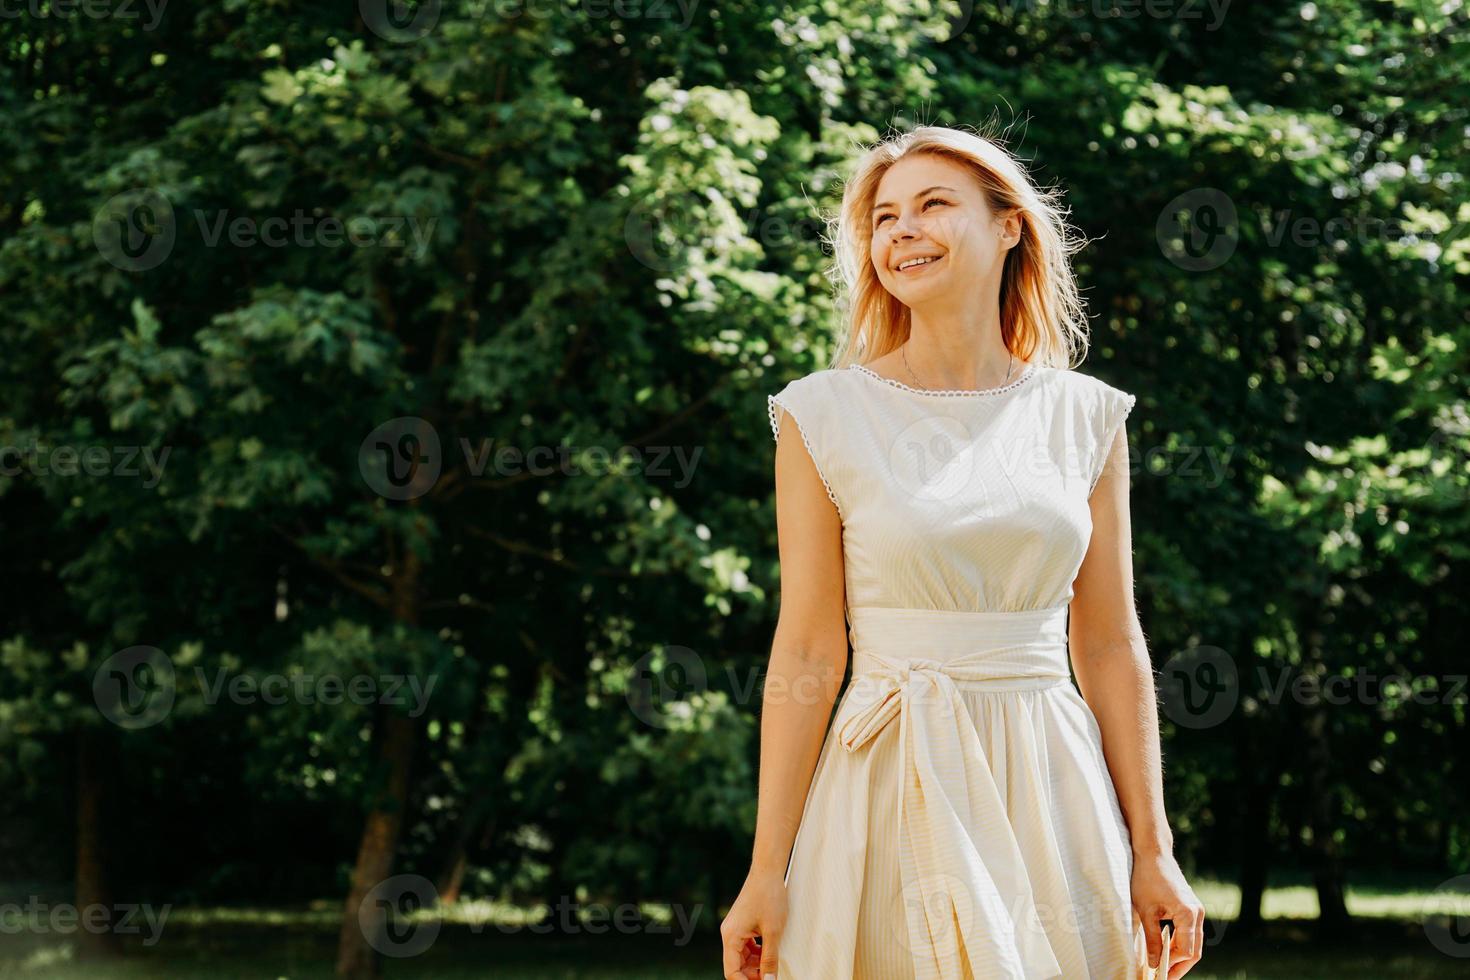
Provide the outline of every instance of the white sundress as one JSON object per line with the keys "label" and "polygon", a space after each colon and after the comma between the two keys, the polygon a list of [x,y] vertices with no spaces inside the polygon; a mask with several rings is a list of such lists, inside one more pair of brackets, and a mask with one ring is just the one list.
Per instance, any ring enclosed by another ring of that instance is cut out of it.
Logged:
{"label": "white sundress", "polygon": [[780,980],[962,980],[966,978],[1129,980],[1149,977],[1143,928],[1131,911],[1131,839],[1108,771],[1096,718],[1071,681],[1067,641],[1068,603],[1093,530],[1088,499],[1136,397],[1074,370],[1027,364],[1016,380],[985,391],[925,392],[858,366],[817,371],[767,397],[772,432],[779,435],[780,409],[791,415],[841,517],[852,676],[822,747],[786,872],[788,919],[780,947]]}

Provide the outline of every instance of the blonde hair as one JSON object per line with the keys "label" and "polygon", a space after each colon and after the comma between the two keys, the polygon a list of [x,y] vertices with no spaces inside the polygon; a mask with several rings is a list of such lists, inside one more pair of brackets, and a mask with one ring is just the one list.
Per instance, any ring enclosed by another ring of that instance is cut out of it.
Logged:
{"label": "blonde hair", "polygon": [[1088,346],[1086,317],[1069,258],[1087,243],[1066,221],[1058,189],[1038,190],[1019,161],[996,139],[954,128],[925,125],[873,145],[861,158],[845,185],[840,211],[835,221],[835,265],[832,272],[846,321],[833,356],[833,368],[868,362],[899,347],[911,331],[911,312],[882,285],[871,259],[871,209],[882,177],[898,160],[924,153],[942,157],[966,168],[978,180],[991,210],[1001,217],[1014,210],[1021,217],[1021,239],[1008,251],[1001,279],[999,303],[1003,342],[1017,358],[1066,369],[1080,362]]}

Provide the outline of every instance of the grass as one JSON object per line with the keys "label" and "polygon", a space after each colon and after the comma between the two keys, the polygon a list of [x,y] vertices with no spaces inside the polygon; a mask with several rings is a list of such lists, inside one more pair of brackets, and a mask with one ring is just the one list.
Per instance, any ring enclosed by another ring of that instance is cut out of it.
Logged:
{"label": "grass", "polygon": [[[1450,912],[1442,894],[1434,891],[1443,879],[1421,875],[1397,875],[1381,874],[1348,884],[1346,897],[1349,913],[1359,919],[1393,919],[1421,922],[1426,911]],[[1315,920],[1319,913],[1315,888],[1306,874],[1276,873],[1263,899],[1262,915],[1269,920]],[[1230,920],[1239,915],[1240,891],[1233,883],[1207,879],[1191,879],[1191,883],[1206,908],[1208,917]]]}
{"label": "grass", "polygon": [[[1206,956],[1190,975],[1193,980],[1236,980],[1262,978],[1416,978],[1470,976],[1470,941],[1461,940],[1460,958],[1441,952],[1430,940],[1423,918],[1427,908],[1452,911],[1433,895],[1435,880],[1381,880],[1349,889],[1349,908],[1359,920],[1349,941],[1326,948],[1311,939],[1316,897],[1306,881],[1286,878],[1266,896],[1267,929],[1251,941],[1231,937],[1231,923],[1239,903],[1238,892],[1227,883],[1193,879],[1209,915]],[[148,942],[147,931],[127,939],[124,957],[102,965],[75,962],[73,935],[0,928],[0,980],[331,980],[339,914],[333,901],[304,909],[168,909],[158,941]],[[551,935],[529,929],[522,910],[489,903],[468,903],[442,916],[415,915],[417,926],[440,929],[432,944],[413,957],[384,959],[382,975],[390,980],[479,980],[706,980],[720,975],[717,919],[707,908],[696,920],[694,933],[669,920],[669,932],[588,931]]]}

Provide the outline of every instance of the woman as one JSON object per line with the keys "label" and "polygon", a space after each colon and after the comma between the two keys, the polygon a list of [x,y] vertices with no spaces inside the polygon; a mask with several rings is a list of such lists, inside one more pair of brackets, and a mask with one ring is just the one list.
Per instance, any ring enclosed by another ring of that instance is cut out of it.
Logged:
{"label": "woman", "polygon": [[[838,265],[849,293],[850,323],[835,366],[794,381],[768,400],[774,436],[782,599],[764,696],[756,842],[748,878],[722,926],[725,977],[830,980],[1182,977],[1201,957],[1203,909],[1175,862],[1164,808],[1152,669],[1133,603],[1125,420],[1136,398],[1070,367],[1087,338],[1069,255],[1079,247],[1049,192],[1038,192],[1016,160],[994,142],[963,131],[925,126],[870,149],[847,185],[838,222]],[[826,724],[844,676],[850,642],[853,676],[830,727]]]}

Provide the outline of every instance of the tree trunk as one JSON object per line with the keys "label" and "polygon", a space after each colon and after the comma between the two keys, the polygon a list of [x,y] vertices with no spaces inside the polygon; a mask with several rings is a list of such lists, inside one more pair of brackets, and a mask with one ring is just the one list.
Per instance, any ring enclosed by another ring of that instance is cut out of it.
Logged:
{"label": "tree trunk", "polygon": [[378,953],[369,937],[382,935],[384,914],[377,909],[362,910],[368,894],[391,875],[397,845],[408,800],[411,763],[417,740],[417,721],[388,708],[383,725],[380,759],[388,770],[387,785],[368,814],[360,845],[351,887],[346,903],[340,936],[336,976],[342,980],[371,980],[378,975]]}
{"label": "tree trunk", "polygon": [[[1306,700],[1303,733],[1306,749],[1309,820],[1312,831],[1311,859],[1319,904],[1318,932],[1324,939],[1346,935],[1352,923],[1345,904],[1345,875],[1335,832],[1337,828],[1336,795],[1332,781],[1329,713],[1320,695],[1321,683],[1314,687],[1316,694]],[[1317,682],[1325,679],[1327,667],[1322,657],[1323,639],[1318,623],[1314,622],[1306,633],[1305,666],[1314,671]]]}
{"label": "tree trunk", "polygon": [[[113,958],[121,954],[121,943],[114,929],[112,896],[107,882],[105,829],[107,825],[107,774],[112,770],[107,755],[109,733],[85,726],[76,731],[76,805],[77,809],[75,895],[80,922],[90,923],[79,931],[78,958],[92,960]],[[92,909],[105,910],[105,915],[100,915]]]}
{"label": "tree trunk", "polygon": [[[1241,773],[1245,797],[1239,833],[1239,868],[1240,910],[1232,928],[1244,936],[1258,934],[1264,924],[1263,911],[1264,894],[1267,889],[1272,852],[1272,804],[1277,792],[1287,757],[1276,749],[1284,734],[1263,721],[1261,725],[1254,725],[1246,718],[1241,725],[1241,750],[1237,772]],[[1253,655],[1248,662],[1253,670],[1258,663]]]}
{"label": "tree trunk", "polygon": [[[336,976],[342,980],[374,980],[378,975],[380,954],[387,916],[382,907],[363,909],[370,891],[390,878],[410,793],[410,775],[418,738],[418,721],[387,707],[382,714],[379,759],[386,774],[386,783],[369,808],[340,932]],[[411,542],[402,542],[400,566],[391,581],[393,619],[410,627],[418,624],[418,586],[422,563]]]}
{"label": "tree trunk", "polygon": [[[487,840],[491,837],[495,823],[493,816],[497,785],[492,789],[487,789],[472,795],[461,808],[448,851],[444,858],[436,884],[438,902],[445,907],[455,905],[460,899],[464,876],[467,870],[471,841],[478,835]],[[476,707],[468,725],[468,744],[482,744],[490,735],[490,716],[487,700],[482,694],[476,699]],[[481,679],[477,675],[475,681],[478,692]]]}
{"label": "tree trunk", "polygon": [[471,819],[466,815],[461,817],[452,843],[436,883],[436,891],[439,904],[445,907],[458,903],[467,866],[468,845],[474,829]]}
{"label": "tree trunk", "polygon": [[1246,777],[1245,787],[1247,795],[1239,838],[1240,844],[1240,867],[1238,883],[1241,895],[1239,913],[1233,926],[1243,935],[1252,935],[1258,932],[1262,924],[1262,905],[1268,878],[1270,843],[1270,802],[1272,785],[1263,781],[1265,777],[1256,775],[1255,767],[1247,766],[1241,770]]}

